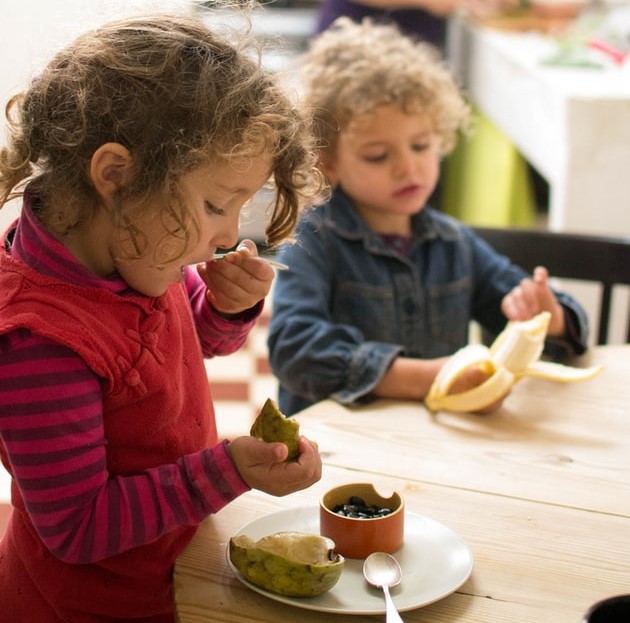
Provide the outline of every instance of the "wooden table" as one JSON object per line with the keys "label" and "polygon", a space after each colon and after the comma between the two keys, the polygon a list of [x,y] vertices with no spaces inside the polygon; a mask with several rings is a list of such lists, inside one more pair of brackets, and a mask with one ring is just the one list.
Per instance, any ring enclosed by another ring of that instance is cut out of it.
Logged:
{"label": "wooden table", "polygon": [[226,564],[226,544],[244,523],[282,509],[317,505],[320,495],[330,487],[347,482],[368,481],[385,493],[395,489],[403,494],[409,511],[430,517],[456,532],[471,549],[475,561],[471,576],[456,592],[433,604],[402,613],[406,623],[581,623],[581,616],[592,602],[612,594],[630,592],[630,346],[607,346],[594,349],[580,364],[605,363],[605,370],[592,381],[566,385],[525,378],[514,389],[501,410],[490,416],[430,414],[419,403],[383,400],[361,408],[347,409],[331,401],[322,402],[297,415],[303,433],[318,442],[325,463],[322,480],[306,491],[278,499],[252,490],[205,522],[175,567],[175,600],[180,623],[224,622],[241,623],[281,621],[359,623],[385,619],[380,616],[322,613],[279,603],[245,587]]}

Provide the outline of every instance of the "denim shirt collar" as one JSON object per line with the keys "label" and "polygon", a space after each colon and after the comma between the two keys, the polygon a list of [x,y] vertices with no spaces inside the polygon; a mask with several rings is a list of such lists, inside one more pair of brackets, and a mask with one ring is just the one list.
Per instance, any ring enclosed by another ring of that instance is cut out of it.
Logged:
{"label": "denim shirt collar", "polygon": [[[348,240],[363,240],[366,248],[373,252],[391,254],[391,250],[385,243],[380,235],[369,228],[366,222],[353,206],[350,199],[341,188],[337,187],[333,192],[328,203],[324,207],[324,223],[338,235]],[[458,233],[449,222],[448,218],[444,219],[439,213],[426,204],[420,211],[411,217],[412,247],[434,239],[453,240],[459,237]]]}

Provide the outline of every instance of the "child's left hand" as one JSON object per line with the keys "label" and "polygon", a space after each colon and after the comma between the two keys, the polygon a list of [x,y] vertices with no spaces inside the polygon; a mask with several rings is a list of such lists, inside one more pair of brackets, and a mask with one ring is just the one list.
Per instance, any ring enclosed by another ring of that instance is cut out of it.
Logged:
{"label": "child's left hand", "polygon": [[532,278],[525,279],[507,295],[503,299],[501,307],[503,313],[510,320],[522,321],[527,320],[543,311],[552,312],[547,335],[556,336],[561,336],[565,334],[565,320],[563,308],[558,302],[548,283],[549,275],[546,268],[539,266],[534,271]]}
{"label": "child's left hand", "polygon": [[208,288],[207,293],[208,300],[215,310],[223,314],[237,314],[251,308],[268,295],[274,276],[274,270],[266,261],[258,257],[255,244],[249,240],[244,240],[238,246],[236,251],[228,253],[223,259],[203,263],[197,267],[198,272]]}
{"label": "child's left hand", "polygon": [[321,478],[322,468],[322,461],[317,445],[302,435],[299,441],[299,456],[296,461],[286,462],[288,451],[287,445],[280,442],[265,442],[250,436],[241,436],[230,442],[228,449],[238,471],[242,478],[250,487],[275,496],[283,496],[309,487]]}

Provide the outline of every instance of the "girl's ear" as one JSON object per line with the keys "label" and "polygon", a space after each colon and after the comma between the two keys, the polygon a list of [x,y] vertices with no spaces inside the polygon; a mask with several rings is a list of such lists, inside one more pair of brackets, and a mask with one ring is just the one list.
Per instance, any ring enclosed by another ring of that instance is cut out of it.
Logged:
{"label": "girl's ear", "polygon": [[125,185],[131,176],[133,163],[131,155],[128,149],[119,143],[105,143],[98,148],[92,156],[90,163],[90,169],[89,174],[95,188],[104,200],[109,201],[117,190]]}

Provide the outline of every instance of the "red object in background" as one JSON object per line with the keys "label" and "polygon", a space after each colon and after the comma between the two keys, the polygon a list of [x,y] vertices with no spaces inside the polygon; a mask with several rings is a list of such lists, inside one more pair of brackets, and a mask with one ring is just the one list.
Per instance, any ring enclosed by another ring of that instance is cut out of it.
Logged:
{"label": "red object in background", "polygon": [[601,40],[591,39],[588,43],[589,47],[603,53],[613,60],[617,64],[622,64],[626,59],[628,52],[620,49],[617,47]]}

